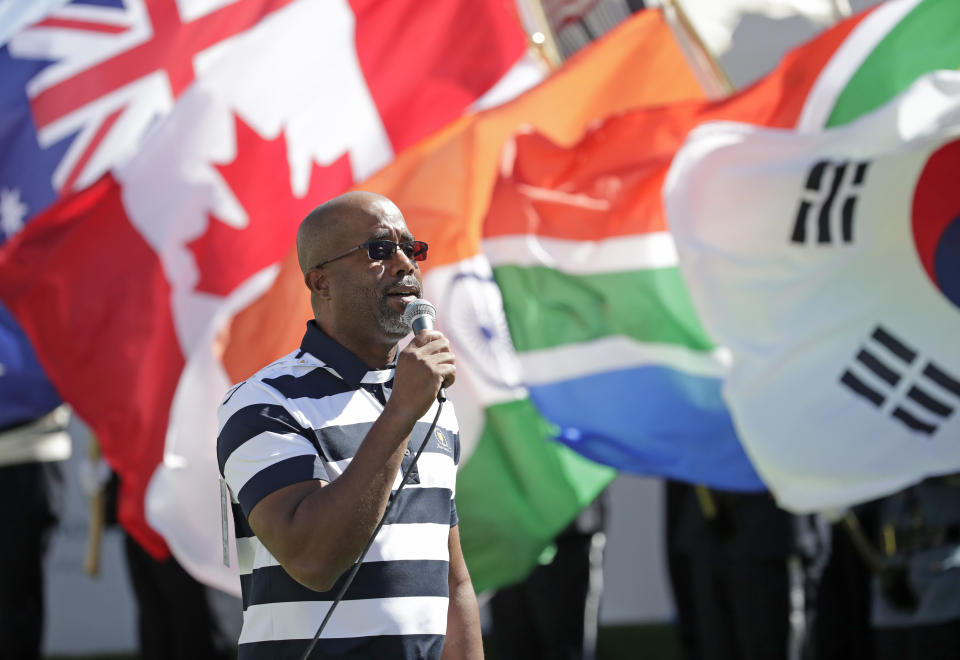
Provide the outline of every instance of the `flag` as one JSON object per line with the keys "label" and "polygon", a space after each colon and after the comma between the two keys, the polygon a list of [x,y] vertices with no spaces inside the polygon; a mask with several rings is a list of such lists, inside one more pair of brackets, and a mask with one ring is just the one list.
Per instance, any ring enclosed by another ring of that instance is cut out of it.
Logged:
{"label": "flag", "polygon": [[[359,187],[387,195],[398,204],[414,234],[430,244],[430,257],[424,264],[424,293],[438,309],[437,325],[449,338],[458,357],[458,381],[447,393],[455,403],[461,429],[462,467],[458,477],[457,502],[463,549],[475,587],[481,591],[523,579],[547,545],[615,477],[615,470],[586,459],[554,440],[558,429],[531,400],[503,312],[500,293],[483,247],[483,232],[499,170],[501,150],[509,147],[509,138],[521,126],[532,126],[565,143],[575,142],[595,119],[632,108],[703,97],[659,11],[641,12],[566,62],[550,79],[511,102],[459,120],[405,152]],[[302,319],[311,316],[294,251],[290,251],[270,292],[238,315],[232,323],[222,362],[235,381],[299,342]]]}
{"label": "flag", "polygon": [[[807,132],[840,126],[860,116],[875,110],[898,94],[924,73],[942,68],[955,69],[960,65],[960,44],[954,39],[960,26],[960,7],[948,0],[900,0],[886,3],[865,14],[825,67],[807,97],[795,127],[800,131]],[[828,206],[826,216],[838,213],[852,218],[859,190],[870,168],[862,161],[849,163],[842,178],[833,163],[810,163],[804,190],[797,199],[791,226],[791,241],[819,241],[821,210]],[[799,501],[783,499],[781,483],[769,482],[775,493],[790,508],[809,510],[816,498],[808,489]],[[854,231],[852,223],[841,220],[839,225],[832,233],[831,241],[843,242]],[[828,191],[817,195],[825,180],[835,181],[840,199],[835,194],[831,203],[827,205]],[[887,337],[884,327],[877,327],[868,342],[880,342],[876,337]],[[856,483],[852,489],[861,493],[877,484]],[[917,481],[907,471],[890,481]],[[851,496],[837,494],[834,488],[826,488],[822,498]],[[765,477],[769,469],[757,463],[758,468]],[[874,345],[875,350],[883,350],[881,342]],[[745,117],[716,117],[741,120]],[[824,178],[817,182],[816,171]],[[745,440],[753,459],[749,440]]]}
{"label": "flag", "polygon": [[[523,382],[537,411],[560,427],[557,440],[597,462],[635,473],[658,475],[727,490],[760,491],[765,489],[742,449],[720,391],[729,361],[729,352],[715,344],[702,327],[679,272],[675,245],[656,206],[656,190],[637,183],[656,154],[641,134],[620,135],[613,126],[568,150],[537,133],[515,135],[502,167],[483,226],[483,250],[492,267]],[[593,149],[598,140],[606,146]]]}
{"label": "flag", "polygon": [[[70,415],[66,407],[58,407],[61,401],[57,393],[43,372],[26,336],[7,309],[0,303],[0,429],[13,428],[0,439],[9,448],[19,445],[29,445],[33,451],[23,453],[23,460],[63,460],[70,456],[70,438],[63,432]],[[8,98],[7,93],[15,79],[8,62],[6,44],[12,36],[26,26],[42,18],[54,8],[66,4],[66,0],[39,0],[29,3],[16,3],[12,0],[0,0],[0,63],[6,75],[0,81],[0,98]],[[0,245],[20,230],[27,217],[28,209],[20,198],[19,191],[3,185],[4,176],[0,175]],[[9,153],[9,145],[4,137],[0,137],[4,153]],[[5,104],[0,111],[5,116],[10,106]],[[0,120],[0,126],[9,126],[12,122]],[[0,127],[0,135],[7,133]]]}
{"label": "flag", "polygon": [[65,4],[70,0],[34,0],[28,3],[16,0],[0,0],[0,46],[6,43],[10,37],[26,26],[41,19],[54,8]]}
{"label": "flag", "polygon": [[[889,494],[930,476],[959,471],[960,389],[960,202],[955,181],[960,161],[960,73],[953,70],[929,73],[884,106],[842,127],[814,132],[773,131],[738,123],[710,123],[695,130],[675,159],[664,189],[671,228],[677,237],[681,266],[707,328],[733,352],[733,368],[723,390],[748,453],[782,506],[796,512],[837,509]],[[953,10],[956,31],[960,11]]]}
{"label": "flag", "polygon": [[[89,185],[84,167],[63,175],[70,193],[32,221],[0,250],[0,297],[22,325],[57,389],[98,435],[105,458],[121,476],[120,520],[142,546],[161,558],[169,546],[183,565],[199,579],[237,593],[235,550],[231,569],[221,566],[220,518],[215,457],[216,407],[230,383],[220,361],[229,319],[268,289],[302,219],[316,204],[345,190],[389,162],[395,154],[451,120],[507,80],[525,51],[525,38],[514,17],[500,2],[449,2],[438,8],[410,0],[335,2],[158,2],[124,4],[132,15],[157,25],[180,22],[183,32],[140,42],[138,57],[94,74],[80,73],[50,98],[76,105],[100,92],[86,88],[92,80],[105,86],[107,72],[129,77],[147,68],[148,54],[167,67],[168,100],[179,94],[168,115],[156,119],[131,156]],[[32,100],[29,116],[38,126],[47,118],[71,123],[70,108]],[[90,103],[97,111],[135,112],[123,89],[107,101]],[[27,86],[28,93],[49,81],[58,64],[37,71]],[[75,43],[53,31],[45,36],[62,50]]]}

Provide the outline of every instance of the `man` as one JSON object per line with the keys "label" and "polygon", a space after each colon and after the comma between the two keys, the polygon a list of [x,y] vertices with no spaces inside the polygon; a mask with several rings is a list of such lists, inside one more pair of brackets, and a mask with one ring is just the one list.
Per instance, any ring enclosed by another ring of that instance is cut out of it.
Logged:
{"label": "man", "polygon": [[[407,304],[421,295],[421,275],[417,262],[426,257],[427,244],[414,240],[399,209],[388,199],[368,192],[352,192],[331,200],[308,214],[297,235],[298,255],[314,313],[300,347],[229,391],[219,409],[218,464],[232,495],[244,607],[244,623],[239,642],[239,658],[299,658],[303,655],[349,570],[372,535],[404,470],[408,469],[437,412],[439,390],[454,383],[455,361],[446,339],[438,331],[420,331],[401,352],[396,344],[411,331],[401,316]],[[414,658],[481,658],[482,652],[478,607],[462,555],[453,496],[459,444],[455,415],[447,403],[408,482],[310,657]]]}

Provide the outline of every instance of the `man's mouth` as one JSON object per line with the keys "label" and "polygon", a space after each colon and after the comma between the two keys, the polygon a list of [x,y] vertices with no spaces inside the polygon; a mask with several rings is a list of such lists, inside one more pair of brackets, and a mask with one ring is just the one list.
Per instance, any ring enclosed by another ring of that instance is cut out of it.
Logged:
{"label": "man's mouth", "polygon": [[387,292],[386,296],[390,299],[397,299],[405,305],[420,297],[420,290],[415,287],[395,287]]}

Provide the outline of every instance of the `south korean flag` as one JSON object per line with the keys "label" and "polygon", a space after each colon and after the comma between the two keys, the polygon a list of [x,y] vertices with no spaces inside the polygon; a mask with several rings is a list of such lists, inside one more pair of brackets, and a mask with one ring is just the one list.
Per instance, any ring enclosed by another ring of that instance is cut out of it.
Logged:
{"label": "south korean flag", "polygon": [[931,475],[960,472],[960,72],[943,71],[921,78],[892,102],[844,127],[818,132],[779,131],[732,123],[707,124],[694,131],[674,161],[664,189],[668,219],[677,241],[681,268],[705,325],[718,342],[730,348],[735,359],[724,392],[748,455],[783,507],[798,512],[839,508],[892,493]]}

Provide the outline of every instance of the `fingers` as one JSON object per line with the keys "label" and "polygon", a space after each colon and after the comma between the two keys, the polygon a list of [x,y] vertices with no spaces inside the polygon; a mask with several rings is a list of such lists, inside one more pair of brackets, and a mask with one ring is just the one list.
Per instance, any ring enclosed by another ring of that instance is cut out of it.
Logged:
{"label": "fingers", "polygon": [[435,330],[426,330],[416,335],[408,347],[408,350],[414,350],[423,355],[430,355],[445,352],[451,352],[450,343],[443,334]]}
{"label": "fingers", "polygon": [[456,376],[456,368],[454,364],[450,364],[448,369],[443,375],[442,387],[445,389],[450,387],[454,384]]}
{"label": "fingers", "polygon": [[425,330],[417,334],[403,352],[409,354],[407,358],[413,358],[417,361],[429,365],[434,374],[441,377],[444,388],[453,384],[456,376],[456,358],[452,351],[448,340],[442,333],[436,330]]}
{"label": "fingers", "polygon": [[421,331],[414,336],[410,344],[419,347],[425,346],[439,340],[445,343],[447,342],[446,337],[439,331],[434,329]]}

